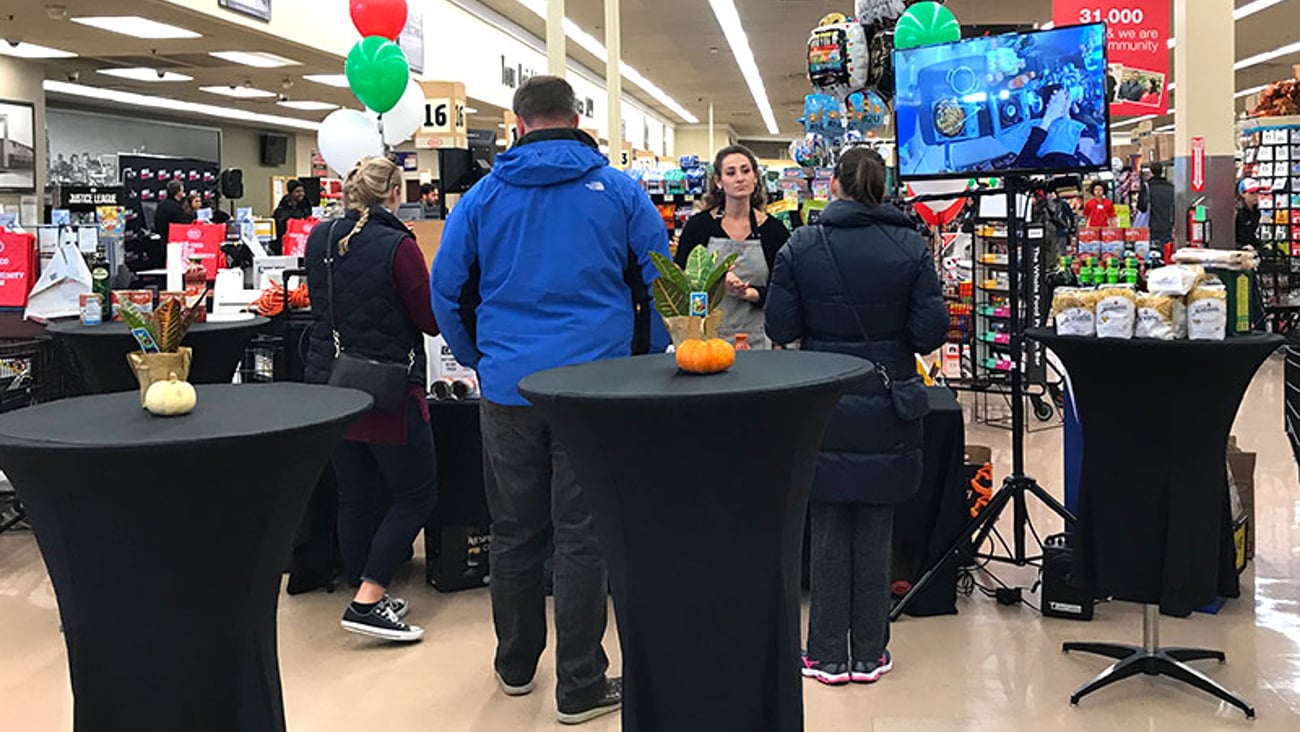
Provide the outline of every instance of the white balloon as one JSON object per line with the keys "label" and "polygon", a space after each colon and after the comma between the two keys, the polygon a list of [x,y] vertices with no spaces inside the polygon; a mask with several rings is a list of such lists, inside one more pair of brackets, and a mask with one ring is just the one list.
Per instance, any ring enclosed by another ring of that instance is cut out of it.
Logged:
{"label": "white balloon", "polygon": [[322,156],[330,167],[345,177],[358,162],[368,157],[382,156],[384,152],[383,140],[375,120],[357,110],[337,110],[325,118],[318,133],[318,146]]}
{"label": "white balloon", "polygon": [[426,116],[424,91],[418,82],[412,79],[402,97],[394,108],[382,116],[384,142],[391,146],[396,146],[411,139],[422,126]]}

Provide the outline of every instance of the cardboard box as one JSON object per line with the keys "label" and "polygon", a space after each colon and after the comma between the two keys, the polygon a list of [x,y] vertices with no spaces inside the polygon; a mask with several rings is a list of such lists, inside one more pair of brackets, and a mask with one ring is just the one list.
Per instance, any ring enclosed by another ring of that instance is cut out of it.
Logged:
{"label": "cardboard box", "polygon": [[1241,518],[1245,520],[1247,527],[1245,542],[1245,555],[1248,560],[1254,558],[1256,529],[1254,507],[1255,487],[1254,476],[1257,459],[1257,453],[1241,451],[1235,437],[1230,437],[1227,450],[1228,466],[1233,483],[1238,493],[1242,507],[1242,516],[1233,518]]}

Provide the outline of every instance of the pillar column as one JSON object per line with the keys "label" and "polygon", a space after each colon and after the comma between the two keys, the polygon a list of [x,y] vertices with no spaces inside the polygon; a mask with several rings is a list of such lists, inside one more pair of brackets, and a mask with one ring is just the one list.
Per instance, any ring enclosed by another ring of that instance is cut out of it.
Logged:
{"label": "pillar column", "polygon": [[[1179,88],[1175,102],[1175,174],[1173,179],[1177,190],[1176,231],[1181,241],[1186,237],[1186,211],[1189,204],[1204,195],[1212,223],[1211,247],[1235,249],[1235,152],[1237,145],[1234,116],[1235,108],[1235,38],[1232,0],[1174,0],[1175,75]],[[1205,141],[1205,191],[1193,191],[1192,140],[1199,137]]]}
{"label": "pillar column", "polygon": [[547,0],[546,33],[547,63],[547,74],[564,78],[566,74],[566,38],[563,26],[565,14],[565,0]]}
{"label": "pillar column", "polygon": [[608,107],[608,137],[611,156],[617,155],[623,141],[621,110],[622,82],[620,65],[621,53],[621,11],[620,0],[605,0],[604,7],[605,31],[605,44],[607,49],[606,80]]}

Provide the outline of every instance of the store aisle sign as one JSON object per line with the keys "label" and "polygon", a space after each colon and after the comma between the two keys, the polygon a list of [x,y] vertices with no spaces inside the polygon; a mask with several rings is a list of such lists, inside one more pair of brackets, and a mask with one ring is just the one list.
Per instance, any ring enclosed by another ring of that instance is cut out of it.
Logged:
{"label": "store aisle sign", "polygon": [[416,135],[416,144],[418,148],[425,149],[468,148],[466,110],[467,106],[463,83],[457,82],[421,82],[426,98],[424,120]]}
{"label": "store aisle sign", "polygon": [[1205,191],[1206,174],[1205,157],[1205,138],[1201,136],[1191,138],[1191,187],[1194,192],[1201,193]]}
{"label": "store aisle sign", "polygon": [[1097,22],[1106,23],[1108,42],[1108,93],[1111,99],[1112,116],[1164,115],[1168,113],[1169,99],[1168,90],[1171,54],[1168,45],[1171,22],[1171,3],[1167,0],[1054,0],[1054,22],[1057,27]]}

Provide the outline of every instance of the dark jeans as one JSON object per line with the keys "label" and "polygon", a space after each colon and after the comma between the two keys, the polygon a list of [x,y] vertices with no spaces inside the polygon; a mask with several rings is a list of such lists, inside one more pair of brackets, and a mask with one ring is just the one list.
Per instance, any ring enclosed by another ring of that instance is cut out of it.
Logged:
{"label": "dark jeans", "polygon": [[828,663],[846,663],[850,660],[875,661],[883,655],[890,637],[889,623],[891,571],[891,548],[894,506],[814,503],[810,503],[811,521],[811,600],[808,654],[812,660]]}
{"label": "dark jeans", "polygon": [[521,685],[532,679],[547,641],[544,565],[553,531],[554,545],[554,605],[556,632],[557,699],[561,706],[588,703],[602,694],[609,662],[602,645],[607,622],[607,574],[591,519],[567,455],[543,420],[532,408],[497,405],[484,400],[481,406],[481,429],[487,468],[491,473],[485,482],[492,519],[492,580],[490,586],[494,623],[498,644],[494,667],[508,683]]}
{"label": "dark jeans", "polygon": [[424,420],[416,403],[408,401],[406,445],[375,445],[345,440],[336,450],[333,461],[339,492],[338,519],[339,542],[348,582],[355,587],[364,579],[388,588],[397,568],[410,558],[413,541],[426,524],[436,502],[436,455],[430,426]]}

